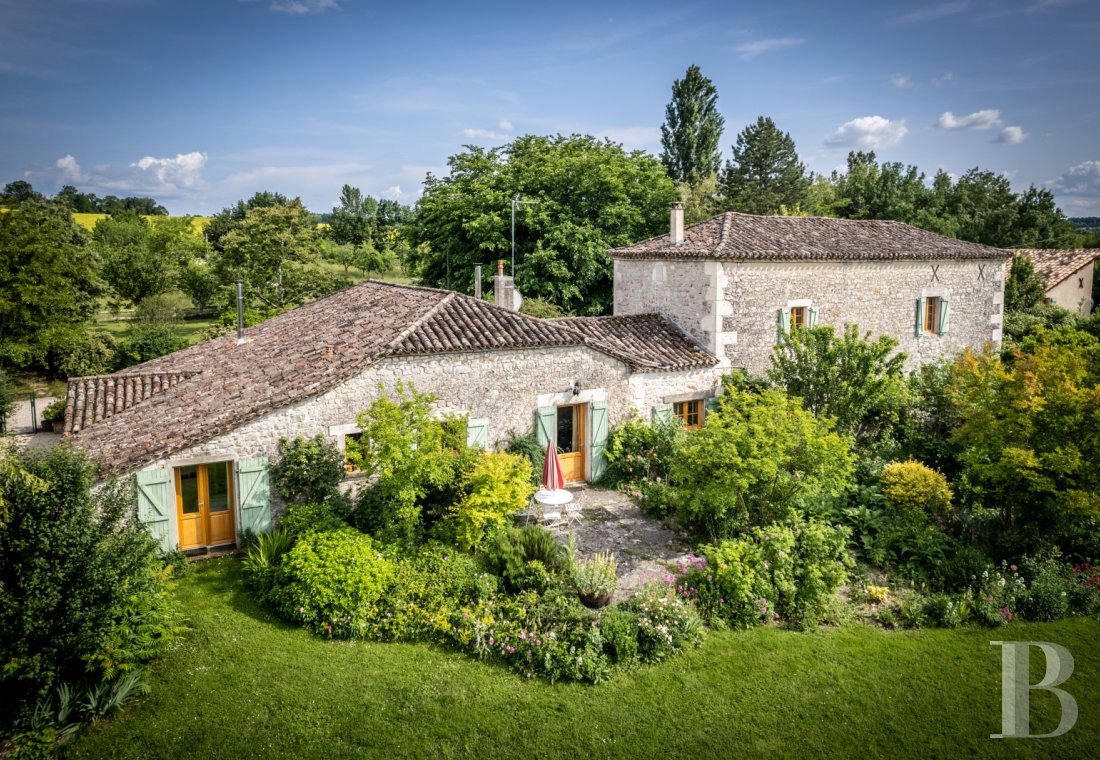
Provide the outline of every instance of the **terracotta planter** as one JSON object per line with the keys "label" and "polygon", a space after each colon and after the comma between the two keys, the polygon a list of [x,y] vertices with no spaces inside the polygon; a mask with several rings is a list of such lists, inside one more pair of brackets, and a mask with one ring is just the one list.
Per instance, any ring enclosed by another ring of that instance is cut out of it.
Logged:
{"label": "terracotta planter", "polygon": [[579,594],[579,597],[582,603],[588,608],[595,609],[601,608],[609,604],[612,598],[613,593],[609,593],[599,596],[592,596],[583,594]]}

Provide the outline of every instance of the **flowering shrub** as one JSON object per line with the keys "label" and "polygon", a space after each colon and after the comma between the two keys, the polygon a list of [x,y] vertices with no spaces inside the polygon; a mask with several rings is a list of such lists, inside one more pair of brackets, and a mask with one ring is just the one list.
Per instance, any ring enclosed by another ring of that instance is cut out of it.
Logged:
{"label": "flowering shrub", "polygon": [[394,573],[394,567],[381,553],[370,537],[351,528],[336,531],[304,534],[282,560],[283,580],[282,586],[271,593],[276,605],[285,616],[304,625],[312,631],[342,638],[371,634],[380,619],[380,604],[383,593]]}
{"label": "flowering shrub", "polygon": [[480,452],[472,468],[463,481],[464,497],[450,508],[440,526],[440,534],[464,549],[474,549],[482,543],[488,530],[503,528],[506,517],[523,509],[535,489],[531,482],[531,466],[529,461],[517,455],[501,452]]}
{"label": "flowering shrub", "polygon": [[623,610],[634,614],[638,625],[638,655],[641,662],[651,663],[658,662],[689,647],[698,647],[702,640],[702,621],[693,605],[678,598],[669,586],[654,583],[647,585],[622,605]]}
{"label": "flowering shrub", "polygon": [[884,468],[881,474],[881,487],[887,503],[892,511],[900,515],[916,514],[924,516],[945,517],[950,513],[953,495],[946,479],[942,474],[917,461],[892,462]]}
{"label": "flowering shrub", "polygon": [[706,558],[693,558],[676,585],[682,598],[694,599],[707,617],[721,619],[735,626],[749,626],[782,618],[799,627],[813,627],[823,618],[831,600],[846,578],[851,562],[846,550],[848,529],[832,527],[822,522],[792,518],[784,523],[758,527],[744,537],[724,541],[705,549]]}

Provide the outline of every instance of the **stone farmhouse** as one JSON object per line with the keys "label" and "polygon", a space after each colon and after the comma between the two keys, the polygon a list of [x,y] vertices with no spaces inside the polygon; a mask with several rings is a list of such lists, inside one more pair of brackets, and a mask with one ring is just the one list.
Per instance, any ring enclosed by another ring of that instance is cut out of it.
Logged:
{"label": "stone farmhouse", "polygon": [[1071,250],[1051,249],[1021,249],[1015,252],[1030,259],[1037,273],[1044,283],[1047,302],[1087,316],[1091,313],[1095,305],[1092,298],[1094,277],[1094,263],[1100,251],[1096,249],[1075,249]]}
{"label": "stone farmhouse", "polygon": [[722,367],[741,367],[758,374],[766,370],[778,333],[802,325],[857,323],[862,330],[895,336],[908,356],[908,369],[970,347],[1001,342],[1004,284],[1010,252],[941,236],[898,222],[748,215],[729,212],[684,229],[681,209],[672,209],[670,233],[609,252],[614,261],[614,314],[661,313],[715,356]]}
{"label": "stone farmhouse", "polygon": [[[1003,282],[1008,252],[945,238],[897,223],[724,215],[685,229],[679,204],[672,209],[670,233],[613,251],[615,315],[542,320],[456,292],[370,281],[315,301],[232,336],[212,340],[111,375],[71,379],[68,388],[65,428],[73,443],[101,462],[104,473],[136,473],[139,515],[164,547],[198,551],[235,543],[241,531],[267,529],[278,503],[269,490],[268,467],[281,437],[325,435],[341,448],[358,432],[355,416],[400,380],[438,396],[437,410],[467,415],[470,444],[492,446],[514,431],[557,444],[568,481],[581,482],[600,477],[608,431],[634,415],[657,419],[679,416],[689,428],[701,425],[724,373],[738,366],[760,373],[781,334],[802,325],[858,323],[864,328],[897,336],[913,364],[1000,339]],[[511,304],[512,280],[497,273],[496,302]]]}

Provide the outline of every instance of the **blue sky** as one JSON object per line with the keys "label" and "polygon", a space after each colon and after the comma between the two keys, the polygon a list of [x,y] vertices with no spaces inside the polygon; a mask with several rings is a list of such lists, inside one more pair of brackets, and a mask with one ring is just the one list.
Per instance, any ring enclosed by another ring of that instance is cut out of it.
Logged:
{"label": "blue sky", "polygon": [[1032,184],[1051,188],[1068,215],[1100,215],[1100,5],[1094,0],[952,0],[940,3],[785,3],[682,2],[428,3],[363,0],[0,0],[0,184],[23,177],[50,194],[66,183],[103,195],[153,195],[173,213],[210,213],[262,189],[300,196],[315,212],[331,209],[344,182],[374,194],[415,203],[425,172],[445,173],[447,157],[467,144],[500,145],[521,134],[590,133],[658,154],[659,132],[672,83],[694,62],[715,82],[726,123],[724,158],[740,129],[764,114],[791,134],[808,168],[825,173],[843,165],[848,149],[875,149],[880,159],[916,164],[930,175],[940,167],[956,175],[975,165],[1007,175],[1019,191]]}

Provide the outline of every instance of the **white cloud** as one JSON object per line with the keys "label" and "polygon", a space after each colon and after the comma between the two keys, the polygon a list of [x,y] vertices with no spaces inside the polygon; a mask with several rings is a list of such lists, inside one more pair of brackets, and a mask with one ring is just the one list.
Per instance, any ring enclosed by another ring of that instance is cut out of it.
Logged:
{"label": "white cloud", "polygon": [[935,127],[951,130],[985,130],[1002,126],[999,110],[995,109],[986,109],[963,116],[956,116],[950,111],[943,113],[936,122]]}
{"label": "white cloud", "polygon": [[948,71],[939,77],[933,78],[931,82],[932,87],[937,88],[953,80],[954,77],[952,72]]}
{"label": "white cloud", "polygon": [[77,161],[71,154],[67,155],[57,160],[55,164],[56,168],[60,171],[61,179],[75,182],[81,180],[82,176],[81,168]]}
{"label": "white cloud", "polygon": [[825,140],[826,146],[834,148],[865,150],[877,150],[895,145],[904,137],[908,130],[904,120],[890,120],[877,115],[872,115],[851,120],[840,126],[835,133]]}
{"label": "white cloud", "polygon": [[187,154],[179,154],[174,158],[155,158],[151,156],[146,156],[134,163],[130,164],[130,168],[137,168],[145,172],[151,172],[161,184],[167,187],[186,188],[191,188],[201,183],[201,171],[207,162],[207,154],[198,152],[192,152]]}
{"label": "white cloud", "polygon": [[787,37],[758,40],[741,44],[732,49],[743,59],[749,60],[759,55],[766,53],[789,48],[802,44],[805,40],[801,38]]}
{"label": "white cloud", "polygon": [[1001,131],[999,135],[993,142],[1012,145],[1021,144],[1029,135],[1019,126],[1006,126]]}
{"label": "white cloud", "polygon": [[1100,215],[1100,160],[1086,160],[1070,168],[1056,180],[1045,183],[1051,190],[1059,196],[1059,204],[1069,215],[1082,216]]}
{"label": "white cloud", "polygon": [[403,191],[400,185],[394,185],[387,188],[381,193],[383,197],[390,199],[399,201],[406,197],[409,194]]}
{"label": "white cloud", "polygon": [[502,130],[506,132],[511,132],[513,129],[513,125],[511,121],[505,119],[501,119],[498,123],[498,127]]}
{"label": "white cloud", "polygon": [[902,89],[907,89],[912,87],[913,83],[910,77],[899,73],[892,75],[890,79],[891,83],[895,88]]}
{"label": "white cloud", "polygon": [[332,9],[339,9],[339,4],[334,0],[274,0],[269,7],[272,11],[287,13],[293,15],[307,15],[313,13],[318,13]]}
{"label": "white cloud", "polygon": [[655,146],[659,143],[661,135],[659,127],[635,127],[608,128],[594,131],[597,135],[601,135],[614,142],[621,143],[626,149],[643,149]]}
{"label": "white cloud", "polygon": [[491,130],[476,128],[467,128],[462,130],[463,137],[470,139],[505,140],[511,139],[509,135]]}
{"label": "white cloud", "polygon": [[894,23],[901,24],[917,23],[936,20],[959,14],[967,10],[971,3],[967,0],[960,0],[956,2],[948,2],[927,6],[913,10],[894,19]]}

